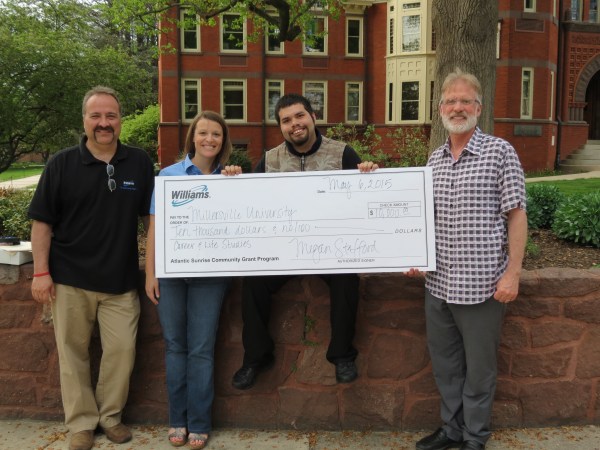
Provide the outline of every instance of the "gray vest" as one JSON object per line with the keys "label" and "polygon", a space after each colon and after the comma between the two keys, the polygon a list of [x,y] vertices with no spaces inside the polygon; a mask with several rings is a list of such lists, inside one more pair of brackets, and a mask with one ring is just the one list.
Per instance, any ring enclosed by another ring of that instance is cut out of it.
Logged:
{"label": "gray vest", "polygon": [[324,137],[322,137],[322,141],[318,151],[310,155],[300,157],[291,154],[288,150],[285,142],[266,152],[265,159],[265,172],[289,172],[310,171],[341,170],[343,153],[346,146],[345,143]]}

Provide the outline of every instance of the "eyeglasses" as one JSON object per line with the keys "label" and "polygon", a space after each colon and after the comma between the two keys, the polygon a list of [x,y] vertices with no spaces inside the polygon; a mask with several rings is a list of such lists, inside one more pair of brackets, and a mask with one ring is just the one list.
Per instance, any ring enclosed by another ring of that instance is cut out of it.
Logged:
{"label": "eyeglasses", "polygon": [[107,164],[106,169],[106,170],[108,177],[108,188],[110,192],[113,192],[116,188],[116,181],[112,178],[114,175],[114,166],[110,164]]}
{"label": "eyeglasses", "polygon": [[439,104],[446,106],[454,106],[458,103],[459,103],[463,106],[470,106],[476,103],[481,104],[479,100],[475,99],[448,99],[446,100],[442,100]]}

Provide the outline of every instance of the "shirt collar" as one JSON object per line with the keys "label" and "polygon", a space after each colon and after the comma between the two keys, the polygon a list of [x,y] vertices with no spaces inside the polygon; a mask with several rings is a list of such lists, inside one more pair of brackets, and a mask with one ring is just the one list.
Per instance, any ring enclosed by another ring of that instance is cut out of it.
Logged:
{"label": "shirt collar", "polygon": [[302,156],[307,156],[316,153],[320,147],[322,142],[322,136],[318,129],[315,127],[316,138],[317,138],[315,142],[309,151],[303,153],[296,151],[292,143],[286,140],[285,142],[287,147],[288,151],[292,154],[299,157]]}
{"label": "shirt collar", "polygon": [[[190,154],[187,154],[183,162],[184,170],[187,175],[204,175],[198,168],[198,167],[194,165],[191,159]],[[220,162],[215,169],[211,173],[211,175],[216,174],[221,174],[222,168]]]}
{"label": "shirt collar", "polygon": [[[481,140],[484,134],[479,127],[476,127],[473,134],[464,149],[466,151],[472,154],[477,156],[481,156]],[[448,137],[444,145],[444,152],[451,156],[450,137]]]}
{"label": "shirt collar", "polygon": [[[89,165],[90,164],[99,163],[105,164],[104,162],[99,160],[93,156],[87,146],[88,137],[85,135],[83,135],[79,145],[79,149],[83,164]],[[111,159],[111,163],[125,159],[128,155],[128,151],[126,147],[118,139],[117,144],[117,149],[115,155]]]}

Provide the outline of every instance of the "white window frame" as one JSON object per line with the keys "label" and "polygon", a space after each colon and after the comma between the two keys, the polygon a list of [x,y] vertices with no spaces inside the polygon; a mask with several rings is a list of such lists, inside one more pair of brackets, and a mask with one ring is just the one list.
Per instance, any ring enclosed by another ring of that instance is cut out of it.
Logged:
{"label": "white window frame", "polygon": [[523,0],[524,2],[524,12],[536,12],[536,0]]}
{"label": "white window frame", "polygon": [[[422,39],[421,33],[422,29],[422,14],[407,14],[402,16],[402,24],[401,47],[401,53],[415,53],[421,51]],[[418,28],[418,33],[405,34],[405,20],[411,17],[418,17],[419,21]],[[405,43],[405,37],[418,35],[418,48],[413,50],[404,48],[409,46]]]}
{"label": "white window frame", "polygon": [[[181,78],[181,96],[182,100],[181,105],[181,119],[183,123],[191,123],[198,112],[202,111],[201,104],[201,80],[199,79]],[[189,91],[195,91],[197,96],[196,111],[191,117],[186,117],[187,115],[188,104],[186,100],[187,99],[186,92]]]}
{"label": "white window frame", "polygon": [[[354,81],[352,82],[346,82],[345,87],[345,123],[362,123],[363,111],[363,83]],[[358,105],[351,107],[358,108],[357,119],[351,119],[349,115],[350,101],[349,102],[350,97],[349,96],[351,92],[357,92],[358,96]]]}
{"label": "white window frame", "polygon": [[[399,121],[402,123],[415,123],[419,121],[420,113],[421,84],[419,80],[403,80],[400,84],[400,90],[399,94],[400,96],[400,100]],[[418,89],[418,95],[417,99],[411,99],[405,100],[403,94],[404,90],[403,89],[404,84],[408,84],[409,83],[417,83]],[[417,117],[413,119],[403,119],[403,108],[404,104],[409,102],[416,103],[417,107]]]}
{"label": "white window frame", "polygon": [[[520,116],[521,119],[532,119],[533,101],[534,75],[534,69],[530,67],[522,67],[521,86]],[[526,77],[529,78],[527,87],[526,84]]]}
{"label": "white window frame", "polygon": [[[345,51],[347,56],[352,57],[363,57],[363,17],[346,17],[346,47]],[[349,25],[351,21],[356,21],[359,23],[358,28],[359,32],[358,39],[358,52],[354,53],[350,53],[349,46],[349,42],[351,37],[349,30]]]}
{"label": "white window frame", "polygon": [[[247,120],[247,79],[221,79],[221,114],[225,120],[229,123],[245,123]],[[237,86],[241,86],[243,99],[242,100],[242,118],[236,118],[228,117],[226,111],[227,105],[225,102],[225,92],[230,91],[237,90],[232,87],[234,82]],[[228,86],[230,82],[232,85]]]}
{"label": "white window frame", "polygon": [[[180,12],[180,20],[182,24],[180,34],[180,48],[182,52],[201,52],[201,34],[200,23],[199,18],[197,14],[185,14],[190,12],[189,9],[183,8]],[[195,15],[195,25],[196,43],[195,47],[185,48],[185,36],[187,32],[192,32],[191,27],[187,29],[185,27],[186,15],[189,16]]]}
{"label": "white window frame", "polygon": [[245,19],[243,22],[242,31],[235,30],[235,33],[242,33],[242,47],[237,49],[228,49],[224,48],[223,44],[224,40],[224,33],[229,30],[225,30],[224,25],[224,18],[227,16],[240,16],[240,14],[230,13],[226,13],[219,16],[220,27],[219,32],[220,51],[224,53],[247,53],[247,22]]}
{"label": "white window frame", "polygon": [[[269,79],[265,81],[265,120],[270,123],[275,123],[277,121],[274,115],[275,113],[274,109],[275,105],[271,105],[270,100],[270,93],[276,91],[277,89],[276,85],[279,84],[279,98],[284,95],[284,80]],[[273,109],[273,117],[270,116],[271,106]]]}
{"label": "white window frame", "polygon": [[[315,80],[311,80],[309,81],[304,81],[302,86],[303,96],[309,99],[317,117],[316,123],[322,124],[327,123],[327,81]],[[322,93],[323,100],[322,111],[315,107],[315,102],[312,101],[313,93]],[[316,89],[317,84],[321,86],[321,89]],[[319,116],[318,112],[322,112],[322,117]]]}
{"label": "white window frame", "polygon": [[[423,8],[423,1],[406,1],[402,3],[402,8],[399,12],[399,24],[400,32],[398,36],[398,53],[413,53],[421,52],[423,47],[423,27],[424,23]],[[418,32],[414,33],[406,34],[406,22],[412,17],[418,17]],[[408,43],[404,43],[406,38],[418,36],[418,49],[407,49]]]}
{"label": "white window frame", "polygon": [[303,55],[328,55],[328,17],[324,16],[315,15],[313,20],[323,20],[323,24],[325,35],[322,37],[323,41],[323,51],[313,50],[308,50],[311,49],[305,41],[302,43]]}

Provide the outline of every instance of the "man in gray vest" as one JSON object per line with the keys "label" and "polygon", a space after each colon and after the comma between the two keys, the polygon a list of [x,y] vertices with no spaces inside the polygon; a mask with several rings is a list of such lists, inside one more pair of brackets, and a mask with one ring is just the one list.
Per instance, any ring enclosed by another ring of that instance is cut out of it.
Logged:
{"label": "man in gray vest", "polygon": [[[275,116],[285,140],[282,144],[268,151],[254,170],[258,173],[359,169],[363,172],[374,170],[378,166],[370,162],[362,162],[354,149],[344,143],[321,136],[315,125],[316,117],[308,99],[297,94],[289,94],[280,98],[275,107]],[[253,386],[259,373],[271,367],[274,362],[274,344],[268,332],[271,296],[294,276],[277,276],[245,277],[243,284],[242,301],[243,331],[242,336],[245,353],[242,367],[234,375],[232,383],[236,389],[247,389]],[[336,379],[340,384],[354,381],[358,375],[355,363],[357,352],[353,345],[358,301],[359,280],[357,274],[329,274],[320,276],[328,284],[330,291],[330,313],[331,337],[327,353],[327,360],[335,365]]]}

